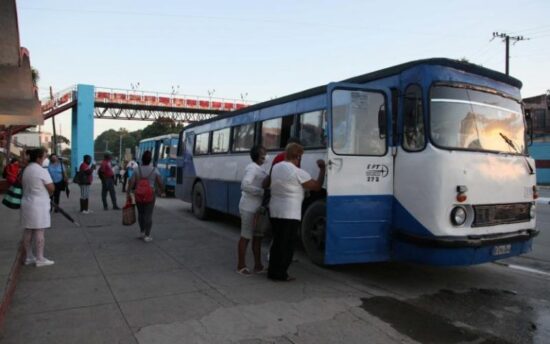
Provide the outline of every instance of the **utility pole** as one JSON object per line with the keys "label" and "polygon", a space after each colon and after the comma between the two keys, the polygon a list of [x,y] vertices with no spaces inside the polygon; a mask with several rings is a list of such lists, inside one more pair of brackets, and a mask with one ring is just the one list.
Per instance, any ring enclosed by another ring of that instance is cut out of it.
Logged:
{"label": "utility pole", "polygon": [[493,38],[491,39],[498,38],[502,38],[505,43],[505,67],[506,75],[509,75],[509,46],[510,40],[514,41],[513,44],[517,43],[519,41],[525,40],[529,40],[529,38],[526,38],[522,36],[509,36],[509,35],[505,33],[493,32]]}
{"label": "utility pole", "polygon": [[[57,139],[56,129],[55,120],[55,116],[52,116],[53,137],[53,139],[51,143],[52,145],[51,153],[55,154],[59,156],[60,156],[58,152]],[[50,95],[50,99],[53,103],[53,91],[51,85],[49,88]]]}

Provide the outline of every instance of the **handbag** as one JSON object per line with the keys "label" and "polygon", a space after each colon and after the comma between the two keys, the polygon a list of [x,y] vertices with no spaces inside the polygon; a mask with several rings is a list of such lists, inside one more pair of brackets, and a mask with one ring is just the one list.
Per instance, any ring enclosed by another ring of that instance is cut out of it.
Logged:
{"label": "handbag", "polygon": [[136,213],[134,204],[132,204],[131,198],[127,198],[126,204],[124,206],[122,210],[122,224],[126,226],[128,226],[133,225],[136,221]]}
{"label": "handbag", "polygon": [[269,233],[271,233],[271,225],[269,209],[267,206],[260,206],[255,215],[254,222],[254,233],[259,235],[264,236]]}
{"label": "handbag", "polygon": [[74,183],[75,183],[79,185],[87,185],[89,184],[88,179],[88,177],[84,171],[78,171],[75,175],[73,179]]}
{"label": "handbag", "polygon": [[11,185],[8,189],[3,198],[2,203],[3,204],[9,208],[14,209],[20,209],[21,205],[22,194],[23,192],[22,187],[18,185]]}

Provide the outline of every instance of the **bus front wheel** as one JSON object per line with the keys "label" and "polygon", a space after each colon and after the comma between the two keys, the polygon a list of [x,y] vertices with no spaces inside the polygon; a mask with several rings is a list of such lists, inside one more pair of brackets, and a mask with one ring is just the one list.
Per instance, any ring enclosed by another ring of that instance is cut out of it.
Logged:
{"label": "bus front wheel", "polygon": [[324,265],[326,232],[326,200],[317,200],[309,206],[304,215],[301,228],[301,238],[305,250],[312,262],[318,265]]}
{"label": "bus front wheel", "polygon": [[205,190],[202,182],[198,182],[193,186],[192,199],[192,211],[195,216],[199,219],[204,220],[207,218],[208,212],[207,214],[206,201]]}

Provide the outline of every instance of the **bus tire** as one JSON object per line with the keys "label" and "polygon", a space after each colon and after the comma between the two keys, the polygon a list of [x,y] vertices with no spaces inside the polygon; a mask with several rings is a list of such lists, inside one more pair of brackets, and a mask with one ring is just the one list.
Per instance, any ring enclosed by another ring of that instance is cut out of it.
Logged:
{"label": "bus tire", "polygon": [[317,265],[324,265],[326,233],[326,201],[322,199],[314,202],[309,206],[304,214],[301,229],[301,239],[305,250],[311,261]]}
{"label": "bus tire", "polygon": [[199,219],[203,220],[207,219],[208,215],[208,211],[206,205],[206,195],[205,190],[203,184],[199,181],[194,185],[192,193],[192,211],[195,217]]}

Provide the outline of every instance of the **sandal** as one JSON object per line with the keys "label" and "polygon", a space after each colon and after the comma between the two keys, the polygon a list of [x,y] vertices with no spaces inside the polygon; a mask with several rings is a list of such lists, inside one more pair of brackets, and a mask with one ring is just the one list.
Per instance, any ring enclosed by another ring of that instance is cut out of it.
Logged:
{"label": "sandal", "polygon": [[267,268],[263,267],[259,269],[254,268],[253,272],[256,274],[262,274],[267,272]]}
{"label": "sandal", "polygon": [[250,270],[246,267],[244,267],[242,268],[237,270],[236,272],[242,275],[246,276],[250,276],[251,274]]}

